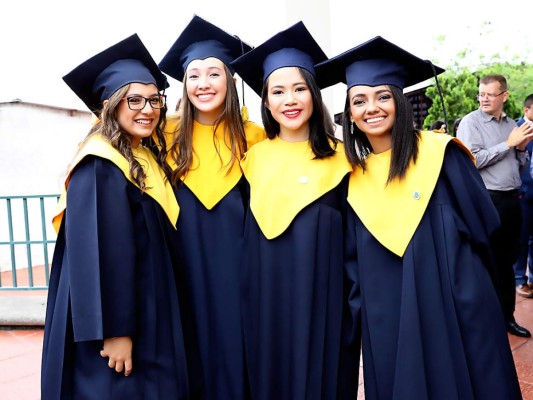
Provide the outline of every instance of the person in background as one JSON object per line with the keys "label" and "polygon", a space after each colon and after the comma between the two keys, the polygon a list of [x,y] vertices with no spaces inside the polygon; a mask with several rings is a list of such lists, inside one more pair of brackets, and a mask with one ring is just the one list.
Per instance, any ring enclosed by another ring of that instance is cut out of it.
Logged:
{"label": "person in background", "polygon": [[240,307],[239,277],[245,213],[249,189],[238,162],[253,144],[265,138],[264,129],[241,116],[233,69],[229,63],[252,47],[195,14],[159,64],[165,73],[183,83],[183,92],[179,113],[168,118],[166,132],[169,149],[167,159],[173,170],[171,180],[181,211],[176,233],[176,245],[182,257],[181,270],[176,274],[183,302],[184,329],[187,335],[189,365],[195,393],[197,387],[204,400],[245,399],[247,387]]}
{"label": "person in background", "polygon": [[[529,142],[526,148],[529,158],[528,163],[522,168],[520,176],[522,184],[521,189],[521,197],[520,201],[522,212],[522,228],[520,242],[520,248],[518,257],[514,267],[516,289],[516,293],[522,297],[533,298],[533,273],[531,263],[533,263],[533,181],[531,167],[531,158],[533,147],[533,142]],[[524,115],[518,120],[517,125],[520,126],[527,122],[531,123],[533,120],[533,94],[529,94],[524,101]]]}
{"label": "person in background", "polygon": [[494,253],[496,265],[497,286],[504,315],[509,333],[521,337],[531,337],[531,333],[524,327],[519,325],[514,318],[515,304],[515,283],[513,266],[518,258],[519,251],[522,220],[520,202],[520,190],[521,184],[520,171],[528,161],[527,144],[533,139],[533,123],[527,122],[518,127],[515,121],[504,113],[503,107],[509,96],[507,82],[503,75],[491,74],[480,79],[478,97],[480,108],[464,116],[458,129],[457,136],[472,152],[476,161],[476,165],[493,202],[499,214],[501,225],[493,234],[491,240],[491,247]]}
{"label": "person in background", "polygon": [[354,345],[350,348],[343,329],[343,313],[348,310],[343,261],[344,216],[347,178],[351,168],[344,155],[343,145],[334,137],[334,125],[323,103],[319,84],[315,79],[314,64],[327,58],[302,22],[278,33],[232,63],[237,73],[262,98],[261,115],[268,138],[249,149],[241,163],[246,178],[250,185],[250,203],[245,225],[242,271],[242,301],[244,334],[251,398],[259,400],[356,399],[359,354]]}
{"label": "person in background", "polygon": [[430,127],[430,130],[440,133],[445,133],[445,129],[446,125],[444,121],[440,120],[436,120]]}
{"label": "person in background", "polygon": [[346,267],[353,281],[350,302],[356,330],[354,337],[361,331],[365,396],[366,400],[419,399],[444,400],[486,399],[499,400],[521,399],[520,389],[502,314],[490,274],[492,269],[489,236],[498,224],[498,217],[469,152],[459,141],[450,136],[415,129],[413,110],[402,90],[443,71],[379,36],[316,66],[318,78],[325,80],[325,87],[342,82],[348,84],[343,120],[344,147],[353,166],[349,182],[346,245]]}
{"label": "person in background", "polygon": [[455,137],[457,136],[457,132],[459,127],[459,125],[462,119],[462,117],[458,117],[454,122],[452,132],[453,136]]}
{"label": "person in background", "polygon": [[42,360],[41,391],[43,399],[121,399],[138,400],[189,399],[185,352],[177,290],[174,275],[177,259],[170,245],[170,235],[175,229],[179,208],[166,174],[171,172],[162,155],[157,159],[149,149],[154,134],[164,144],[163,128],[166,114],[164,89],[168,86],[167,80],[138,37],[134,34],[89,59],[62,78],[98,118],[80,147],[69,169],[64,191],[58,204],[59,212],[53,220],[58,236],[53,257],[46,315]]}

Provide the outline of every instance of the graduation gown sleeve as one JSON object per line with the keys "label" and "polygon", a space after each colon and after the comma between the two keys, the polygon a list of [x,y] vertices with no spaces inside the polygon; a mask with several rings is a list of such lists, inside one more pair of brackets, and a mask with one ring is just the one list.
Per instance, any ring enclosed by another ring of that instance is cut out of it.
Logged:
{"label": "graduation gown sleeve", "polygon": [[[357,245],[355,224],[353,224],[353,216],[346,217],[346,221],[344,241],[344,284],[343,307],[343,319],[341,335],[341,351],[339,357],[339,370],[345,372],[339,375],[339,398],[351,398],[356,399],[359,385],[359,363],[361,348],[361,294],[357,261]],[[353,214],[351,207],[347,206],[344,212],[348,214]],[[344,397],[340,396],[341,392]]]}
{"label": "graduation gown sleeve", "polygon": [[492,233],[500,224],[499,217],[488,192],[477,169],[468,156],[455,142],[450,142],[446,150],[446,156],[443,168],[442,175],[455,198],[455,208],[465,226],[463,232],[482,259],[494,281],[493,259],[490,248],[489,238]]}
{"label": "graduation gown sleeve", "polygon": [[135,335],[135,260],[134,233],[126,190],[127,181],[119,168],[109,161],[96,157],[89,156],[77,166],[72,174],[68,190],[69,205],[64,227],[66,236],[66,259],[69,271],[72,318],[75,341],[83,341],[103,339],[108,337],[131,336]]}

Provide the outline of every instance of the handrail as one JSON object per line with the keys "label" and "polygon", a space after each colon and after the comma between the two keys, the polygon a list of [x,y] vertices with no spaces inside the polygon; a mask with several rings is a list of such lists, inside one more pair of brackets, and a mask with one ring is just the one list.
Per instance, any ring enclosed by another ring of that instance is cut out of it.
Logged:
{"label": "handrail", "polygon": [[[42,194],[40,195],[22,195],[0,196],[0,291],[17,290],[48,290],[50,263],[49,257],[56,242],[55,232],[52,228],[51,221],[47,219],[55,210],[59,195],[55,194]],[[5,203],[4,213],[1,203]]]}

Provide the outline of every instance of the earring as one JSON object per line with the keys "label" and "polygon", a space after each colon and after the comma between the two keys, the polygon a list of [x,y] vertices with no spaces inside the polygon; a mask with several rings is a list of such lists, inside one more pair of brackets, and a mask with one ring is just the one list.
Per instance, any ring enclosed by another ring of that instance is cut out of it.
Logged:
{"label": "earring", "polygon": [[370,153],[369,149],[360,142],[361,141],[356,139],[354,142],[356,152],[362,160],[365,160],[368,155]]}
{"label": "earring", "polygon": [[351,122],[350,127],[350,134],[353,135],[354,133],[354,124],[355,123]]}

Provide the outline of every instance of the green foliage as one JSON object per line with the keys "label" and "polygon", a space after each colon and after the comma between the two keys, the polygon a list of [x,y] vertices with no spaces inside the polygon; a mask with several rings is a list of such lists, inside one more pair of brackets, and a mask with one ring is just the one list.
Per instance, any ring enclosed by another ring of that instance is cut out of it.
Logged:
{"label": "green foliage", "polygon": [[[443,96],[447,114],[447,122],[450,129],[456,119],[465,115],[479,107],[476,95],[478,91],[478,83],[480,78],[491,73],[500,74],[506,77],[509,90],[509,97],[504,106],[504,111],[513,119],[522,116],[524,99],[533,92],[533,64],[521,62],[518,56],[511,57],[497,53],[488,58],[484,55],[478,55],[479,66],[471,67],[461,67],[460,64],[465,62],[466,58],[472,56],[466,49],[457,53],[456,60],[453,65],[447,67],[445,72],[438,77]],[[434,121],[444,119],[440,98],[436,85],[427,87],[425,94],[431,99],[433,103],[424,122],[424,128],[427,129]],[[443,38],[438,38],[439,43],[444,43]],[[502,61],[504,56],[512,61]]]}
{"label": "green foliage", "polygon": [[[475,110],[478,106],[476,95],[478,93],[477,82],[477,77],[470,73],[463,72],[457,73],[446,72],[439,76],[439,83],[443,94],[444,104],[447,114],[448,129],[450,129],[456,118],[461,117],[471,111]],[[432,100],[433,104],[428,111],[428,115],[424,122],[424,128],[428,128],[433,122],[440,119],[444,119],[440,98],[436,86],[431,86],[426,89],[426,95]]]}

